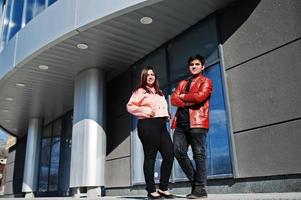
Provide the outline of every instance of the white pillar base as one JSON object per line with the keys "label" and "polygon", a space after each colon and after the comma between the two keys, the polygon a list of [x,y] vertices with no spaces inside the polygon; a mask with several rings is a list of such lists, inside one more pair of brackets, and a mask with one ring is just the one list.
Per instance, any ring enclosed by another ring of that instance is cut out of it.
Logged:
{"label": "white pillar base", "polygon": [[90,198],[94,198],[101,197],[101,188],[99,187],[87,187],[87,197]]}
{"label": "white pillar base", "polygon": [[33,192],[26,192],[25,194],[25,198],[34,198],[35,197]]}

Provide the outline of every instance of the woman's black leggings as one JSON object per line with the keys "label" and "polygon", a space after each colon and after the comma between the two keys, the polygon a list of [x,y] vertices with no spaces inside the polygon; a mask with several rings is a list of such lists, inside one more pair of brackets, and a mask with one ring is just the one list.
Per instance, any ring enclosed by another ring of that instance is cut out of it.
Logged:
{"label": "woman's black leggings", "polygon": [[154,177],[154,173],[155,161],[158,150],[160,152],[163,159],[161,166],[160,177],[160,182],[159,189],[164,191],[168,189],[168,184],[172,168],[174,156],[173,158],[173,147],[170,135],[166,127],[166,118],[150,118],[148,119],[142,119],[138,120],[138,134],[139,138],[142,143],[144,152],[144,165],[143,167],[146,185],[146,189],[148,193],[156,192]]}

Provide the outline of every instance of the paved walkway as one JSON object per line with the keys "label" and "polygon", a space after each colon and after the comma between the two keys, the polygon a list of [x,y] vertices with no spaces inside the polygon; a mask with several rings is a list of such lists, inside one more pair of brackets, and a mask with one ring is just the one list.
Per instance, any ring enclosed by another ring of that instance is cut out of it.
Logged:
{"label": "paved walkway", "polygon": [[[209,194],[208,198],[203,199],[206,200],[301,200],[301,192],[297,192],[299,193],[259,193],[237,194]],[[143,196],[105,196],[107,197],[102,197],[97,199],[108,200],[122,199],[125,200],[142,200],[147,199]],[[59,199],[66,200],[72,199],[74,200],[76,198],[64,197],[54,197],[50,198],[35,198],[30,200],[61,200]],[[176,196],[178,197],[174,200],[182,200],[186,199],[185,196],[179,195]],[[23,198],[6,198],[0,197],[2,199],[12,200],[17,199],[15,200],[25,199]],[[95,200],[91,198],[81,198],[79,199],[93,200]],[[27,199],[25,200],[29,200],[31,199]]]}

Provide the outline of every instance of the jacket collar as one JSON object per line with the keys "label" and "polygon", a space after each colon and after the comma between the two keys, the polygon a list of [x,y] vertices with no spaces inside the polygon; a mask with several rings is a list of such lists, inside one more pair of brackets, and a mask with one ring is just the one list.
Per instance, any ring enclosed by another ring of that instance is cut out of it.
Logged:
{"label": "jacket collar", "polygon": [[[200,82],[201,82],[206,78],[201,74],[197,76],[193,82],[195,83]],[[192,79],[192,77],[190,77],[186,80],[189,81],[187,80]]]}

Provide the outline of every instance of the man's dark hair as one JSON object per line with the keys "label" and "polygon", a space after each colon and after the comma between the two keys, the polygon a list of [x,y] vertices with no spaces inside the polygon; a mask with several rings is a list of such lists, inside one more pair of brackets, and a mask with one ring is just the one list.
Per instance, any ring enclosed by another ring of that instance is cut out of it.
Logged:
{"label": "man's dark hair", "polygon": [[188,60],[188,67],[192,61],[197,59],[198,60],[200,61],[203,66],[205,63],[205,58],[202,56],[198,54],[195,55],[191,56],[190,56]]}

